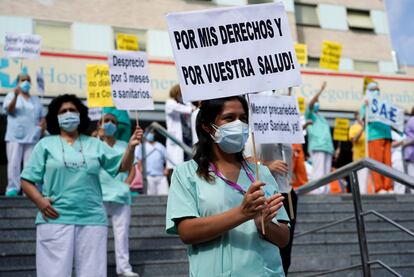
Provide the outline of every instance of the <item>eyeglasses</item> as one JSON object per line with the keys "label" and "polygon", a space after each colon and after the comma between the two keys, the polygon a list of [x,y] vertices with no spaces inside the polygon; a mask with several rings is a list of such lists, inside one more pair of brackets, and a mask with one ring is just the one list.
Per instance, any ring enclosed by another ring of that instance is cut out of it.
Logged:
{"label": "eyeglasses", "polygon": [[69,168],[78,169],[86,165],[86,160],[83,152],[83,148],[81,138],[79,135],[80,151],[80,152],[82,156],[82,160],[79,164],[79,162],[67,162],[65,159],[65,153],[63,143],[61,137],[59,136],[61,146],[62,154],[63,161],[66,168]]}

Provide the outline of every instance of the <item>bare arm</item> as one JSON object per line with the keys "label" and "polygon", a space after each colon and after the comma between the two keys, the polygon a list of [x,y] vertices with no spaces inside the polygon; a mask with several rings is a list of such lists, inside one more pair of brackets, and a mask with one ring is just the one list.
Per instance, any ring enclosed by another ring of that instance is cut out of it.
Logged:
{"label": "bare arm", "polygon": [[133,165],[130,169],[129,174],[127,178],[124,182],[128,184],[129,185],[130,185],[135,177],[135,168]]}
{"label": "bare arm", "polygon": [[218,237],[239,225],[253,218],[264,208],[266,199],[261,188],[265,184],[261,182],[254,182],[249,188],[245,195],[241,205],[223,213],[211,216],[199,218],[188,218],[184,219],[178,223],[178,232],[182,241],[187,244],[196,244],[209,241]]}
{"label": "bare arm", "polygon": [[47,222],[47,218],[58,218],[59,216],[58,212],[54,209],[52,205],[51,200],[44,197],[41,194],[37,189],[34,184],[33,184],[26,180],[22,179],[21,180],[21,186],[26,195],[30,198],[32,202],[34,202],[37,207],[41,212],[43,216],[43,217]]}
{"label": "bare arm", "polygon": [[128,144],[128,146],[122,158],[121,165],[119,169],[120,173],[121,172],[129,171],[134,160],[134,154],[135,146],[137,146],[141,141],[143,133],[143,131],[138,125],[135,131],[132,135]]}
{"label": "bare arm", "polygon": [[310,100],[309,105],[309,110],[312,111],[313,111],[313,107],[314,105],[318,100],[320,95],[321,95],[325,88],[327,83],[325,82],[327,81],[324,81],[321,87],[319,92],[313,96],[314,97]]}

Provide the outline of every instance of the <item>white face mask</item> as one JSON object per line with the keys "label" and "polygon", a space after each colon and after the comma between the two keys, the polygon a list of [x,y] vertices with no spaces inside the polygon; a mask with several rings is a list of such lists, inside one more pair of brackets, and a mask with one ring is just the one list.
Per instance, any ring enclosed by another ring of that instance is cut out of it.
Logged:
{"label": "white face mask", "polygon": [[216,130],[215,134],[211,136],[218,145],[223,152],[230,153],[236,153],[240,152],[243,148],[248,138],[249,134],[249,125],[239,120],[236,120],[229,123],[224,124],[220,126],[212,125],[212,127]]}

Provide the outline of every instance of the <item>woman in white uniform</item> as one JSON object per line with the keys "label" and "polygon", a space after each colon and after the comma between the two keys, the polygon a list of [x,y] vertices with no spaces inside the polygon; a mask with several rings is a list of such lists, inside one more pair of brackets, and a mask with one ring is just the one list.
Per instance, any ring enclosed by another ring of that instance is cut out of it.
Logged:
{"label": "woman in white uniform", "polygon": [[18,75],[17,86],[14,91],[7,94],[3,104],[3,111],[7,116],[7,128],[5,137],[7,158],[8,162],[7,167],[8,182],[6,190],[6,196],[16,196],[20,191],[20,185],[21,163],[26,163],[35,145],[43,134],[45,129],[45,123],[43,115],[43,107],[38,97],[30,95],[31,83],[31,79],[28,74],[22,73]]}
{"label": "woman in white uniform", "polygon": [[[132,267],[129,261],[129,229],[131,217],[131,195],[129,185],[132,181],[134,168],[131,168],[130,173],[124,172],[119,172],[114,178],[101,167],[100,174],[100,180],[102,189],[103,199],[107,212],[111,214],[115,248],[116,271],[119,277],[139,277],[139,274],[132,271]],[[128,143],[121,140],[117,140],[115,136],[117,132],[118,123],[114,114],[107,112],[99,122],[97,135],[101,139],[114,150],[119,154],[123,154],[128,149]]]}
{"label": "woman in white uniform", "polygon": [[[171,88],[170,93],[170,98],[166,102],[165,106],[166,120],[167,130],[169,133],[180,141],[183,141],[183,129],[181,119],[181,115],[186,115],[190,116],[193,109],[192,106],[188,105],[182,104],[182,99],[180,87],[178,84]],[[184,152],[182,148],[176,144],[171,140],[167,139],[166,143],[167,157],[167,168],[171,171],[175,166],[184,162]]]}
{"label": "woman in white uniform", "polygon": [[[107,275],[107,217],[103,203],[99,174],[101,168],[105,169],[111,176],[115,176],[118,172],[128,171],[132,164],[134,147],[140,143],[142,136],[142,130],[137,128],[131,137],[127,149],[123,155],[115,151],[105,143],[97,139],[83,134],[89,126],[88,110],[75,95],[69,95],[65,94],[53,99],[49,106],[48,113],[46,117],[48,131],[52,135],[43,139],[36,145],[30,158],[21,175],[22,188],[29,198],[35,203],[39,210],[36,220],[37,227],[36,244],[36,261],[37,277],[72,276],[73,261],[77,277],[101,277]],[[41,193],[35,188],[34,183],[43,183],[43,189]]]}

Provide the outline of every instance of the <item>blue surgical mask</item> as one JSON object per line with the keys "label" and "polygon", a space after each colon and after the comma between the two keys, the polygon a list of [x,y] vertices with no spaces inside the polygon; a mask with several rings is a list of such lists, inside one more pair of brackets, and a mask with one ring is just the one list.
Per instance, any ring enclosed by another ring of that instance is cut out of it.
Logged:
{"label": "blue surgical mask", "polygon": [[319,111],[320,107],[320,106],[319,102],[316,102],[313,107],[313,109],[315,113]]}
{"label": "blue surgical mask", "polygon": [[64,131],[71,132],[75,130],[76,130],[80,123],[80,118],[79,113],[70,112],[66,112],[66,113],[58,115],[58,121],[60,128],[64,130]]}
{"label": "blue surgical mask", "polygon": [[29,92],[31,87],[31,83],[28,81],[24,81],[20,83],[19,86],[21,90],[23,93],[27,93]]}
{"label": "blue surgical mask", "polygon": [[374,90],[369,90],[370,95],[374,96],[375,97],[379,96],[380,92],[378,89],[372,89]]}
{"label": "blue surgical mask", "polygon": [[104,131],[104,135],[107,136],[112,136],[116,133],[117,129],[117,127],[114,123],[110,122],[105,122],[107,123],[104,123],[103,127]]}
{"label": "blue surgical mask", "polygon": [[211,135],[213,139],[218,145],[222,151],[231,154],[241,152],[248,138],[249,134],[249,128],[247,124],[239,120],[235,120],[237,121],[230,122],[217,127],[218,126],[212,125],[212,126],[216,131],[214,135],[215,136]]}
{"label": "blue surgical mask", "polygon": [[146,136],[146,140],[150,142],[153,142],[155,139],[155,137],[153,133],[148,133]]}

